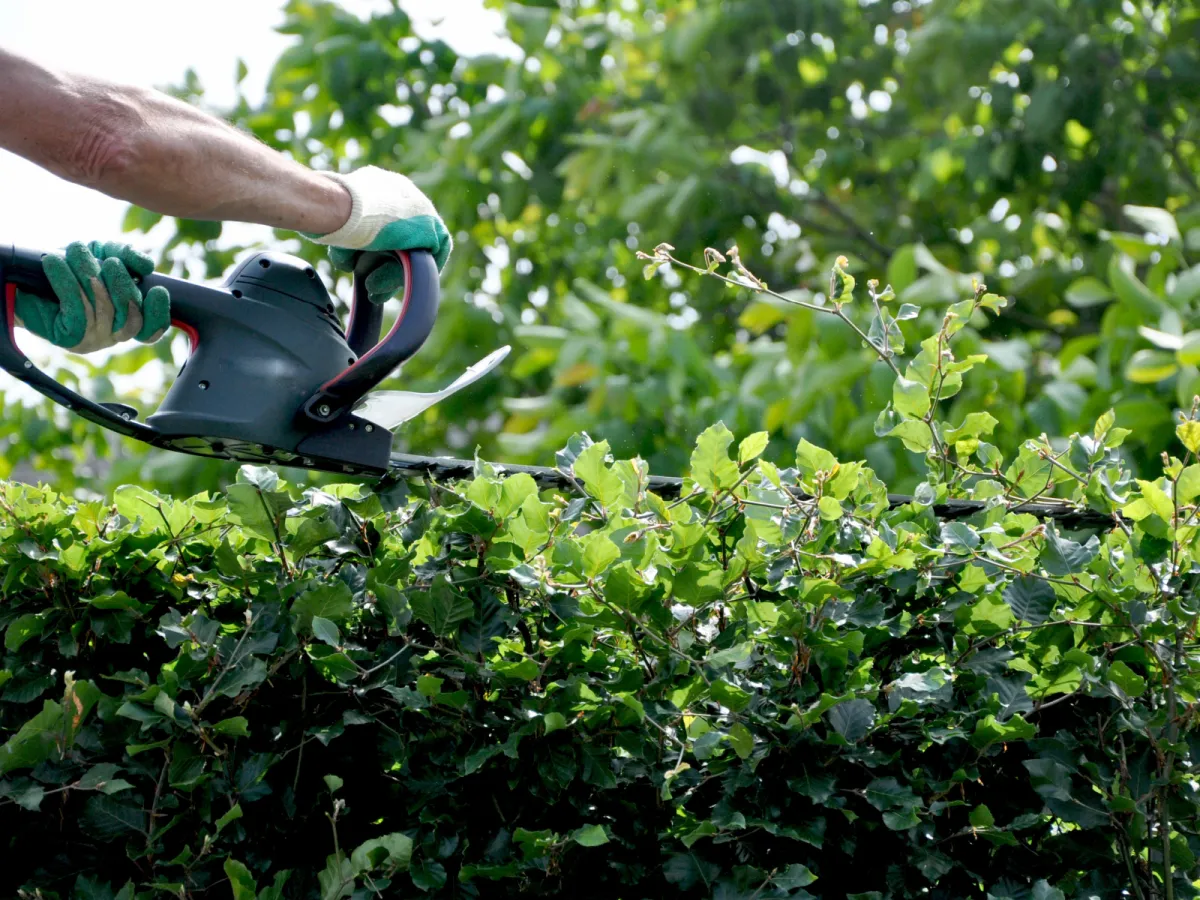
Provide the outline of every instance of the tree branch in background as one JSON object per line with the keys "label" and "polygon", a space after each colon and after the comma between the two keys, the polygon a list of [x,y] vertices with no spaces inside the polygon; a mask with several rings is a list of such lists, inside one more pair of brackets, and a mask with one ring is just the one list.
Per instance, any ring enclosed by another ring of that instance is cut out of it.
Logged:
{"label": "tree branch in background", "polygon": [[883,243],[871,232],[864,227],[839,205],[824,193],[819,191],[810,195],[819,205],[846,225],[855,237],[864,243],[885,262],[890,259],[894,251]]}

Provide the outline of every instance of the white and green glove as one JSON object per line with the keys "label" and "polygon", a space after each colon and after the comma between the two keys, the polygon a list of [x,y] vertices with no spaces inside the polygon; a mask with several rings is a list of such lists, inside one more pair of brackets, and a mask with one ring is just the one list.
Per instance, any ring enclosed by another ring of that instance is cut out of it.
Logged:
{"label": "white and green glove", "polygon": [[[351,195],[352,207],[348,221],[337,231],[324,235],[304,235],[316,243],[329,246],[329,256],[335,268],[351,272],[361,251],[424,250],[431,253],[440,272],[444,267],[453,247],[451,237],[429,198],[406,176],[369,165],[344,175],[339,173],[324,173],[344,186]],[[369,276],[365,285],[372,302],[384,303],[404,286],[403,268],[398,261],[383,265]]]}
{"label": "white and green glove", "polygon": [[149,275],[154,269],[153,259],[125,244],[93,241],[89,244],[73,241],[63,252],[46,254],[41,263],[56,299],[46,299],[20,290],[16,291],[16,324],[58,346],[77,353],[90,353],[133,338],[146,344],[157,341],[170,325],[170,304],[168,291],[161,286],[153,288],[144,297],[130,274]]}

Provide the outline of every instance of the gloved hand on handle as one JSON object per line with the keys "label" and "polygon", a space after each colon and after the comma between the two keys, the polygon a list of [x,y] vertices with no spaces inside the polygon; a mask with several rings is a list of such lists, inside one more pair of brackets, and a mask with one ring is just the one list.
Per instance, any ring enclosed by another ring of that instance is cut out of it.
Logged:
{"label": "gloved hand on handle", "polygon": [[58,346],[77,353],[87,353],[106,348],[129,339],[151,344],[161,337],[171,322],[169,293],[162,287],[154,287],[143,297],[131,274],[147,275],[154,271],[153,259],[125,244],[93,241],[89,244],[73,242],[61,253],[47,254],[41,262],[56,299],[47,299],[17,289],[15,312],[17,325]]}
{"label": "gloved hand on handle", "polygon": [[[351,196],[352,208],[349,219],[339,230],[325,235],[304,235],[316,243],[329,246],[329,257],[334,267],[343,271],[352,271],[361,251],[404,250],[425,250],[433,255],[439,271],[443,269],[453,247],[451,236],[428,197],[406,176],[368,165],[347,174],[324,173],[345,187]],[[398,261],[380,266],[367,279],[365,285],[369,298],[375,303],[384,303],[405,285],[403,268]]]}

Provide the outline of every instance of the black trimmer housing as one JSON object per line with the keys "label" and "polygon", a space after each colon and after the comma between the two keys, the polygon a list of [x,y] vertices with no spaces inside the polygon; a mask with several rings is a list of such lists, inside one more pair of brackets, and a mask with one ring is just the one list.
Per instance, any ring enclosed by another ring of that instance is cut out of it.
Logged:
{"label": "black trimmer housing", "polygon": [[[90,401],[51,378],[35,366],[16,345],[15,300],[17,288],[51,298],[52,294],[40,262],[45,253],[0,245],[0,284],[3,288],[4,327],[0,329],[0,367],[69,410],[101,426],[158,447],[202,456],[371,476],[386,473],[392,433],[352,412],[362,397],[419,350],[434,327],[439,300],[438,270],[427,252],[363,253],[354,274],[354,296],[348,328],[343,331],[328,292],[313,268],[304,259],[263,251],[244,260],[218,288],[155,273],[139,280],[143,293],[158,285],[170,292],[172,324],[188,334],[192,350],[158,409],[143,422],[131,406]],[[384,309],[366,298],[365,276],[388,259],[397,257],[406,270],[405,289],[400,312],[390,332],[380,341]]]}

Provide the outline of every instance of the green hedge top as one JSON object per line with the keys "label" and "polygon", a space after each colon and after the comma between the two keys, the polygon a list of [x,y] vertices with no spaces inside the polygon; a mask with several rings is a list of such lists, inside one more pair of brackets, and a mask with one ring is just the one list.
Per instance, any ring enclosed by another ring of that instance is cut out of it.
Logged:
{"label": "green hedge top", "polygon": [[[1119,455],[1124,434],[1109,414],[1059,447],[1032,440],[1009,461],[986,443],[990,414],[973,410],[953,424],[938,417],[973,362],[953,355],[954,335],[993,301],[980,288],[906,364],[889,344],[896,389],[878,427],[926,456],[930,475],[912,503],[890,510],[885,486],[863,462],[840,461],[804,440],[791,460],[764,460],[765,433],[737,438],[720,424],[698,436],[682,500],[667,502],[645,489],[648,467],[580,434],[558,456],[577,489],[558,495],[479,459],[474,477],[449,485],[290,487],[273,472],[248,466],[224,494],[175,499],[127,486],[107,506],[17,484],[0,484],[3,656],[0,665],[0,894],[60,898],[520,897],[941,898],[1194,897],[1197,867],[1195,589],[1200,423],[1181,417],[1181,449],[1155,481],[1132,481]],[[1021,511],[1023,502],[1047,498],[1112,516],[1112,526],[1070,533]],[[938,521],[931,507],[952,494],[987,501],[988,507],[965,521]],[[840,301],[848,303],[854,281],[837,272]]]}

